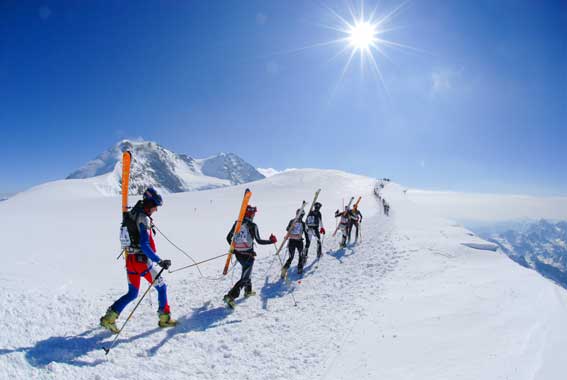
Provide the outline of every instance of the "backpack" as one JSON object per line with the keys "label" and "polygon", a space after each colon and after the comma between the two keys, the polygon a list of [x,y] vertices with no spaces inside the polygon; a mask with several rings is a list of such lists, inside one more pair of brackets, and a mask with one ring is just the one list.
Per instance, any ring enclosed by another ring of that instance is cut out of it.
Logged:
{"label": "backpack", "polygon": [[121,227],[120,239],[122,248],[140,248],[140,234],[136,222],[138,218],[139,213],[143,211],[142,201],[138,201],[138,202],[130,211],[123,213],[123,219]]}

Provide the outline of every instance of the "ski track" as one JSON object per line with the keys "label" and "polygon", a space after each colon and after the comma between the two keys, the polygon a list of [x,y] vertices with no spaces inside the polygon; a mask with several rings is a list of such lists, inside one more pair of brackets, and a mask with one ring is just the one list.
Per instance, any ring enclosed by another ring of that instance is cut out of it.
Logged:
{"label": "ski track", "polygon": [[[322,259],[315,260],[316,244],[312,244],[303,277],[299,278],[296,271],[297,256],[289,272],[290,284],[279,279],[280,264],[275,255],[259,254],[253,273],[253,283],[258,295],[248,299],[238,298],[236,310],[231,311],[224,306],[222,297],[240,276],[240,265],[224,279],[202,279],[195,269],[167,275],[173,314],[180,322],[176,328],[164,330],[157,327],[155,290],[141,304],[109,355],[105,356],[101,347],[112,341],[112,335],[98,327],[98,319],[112,300],[121,295],[124,289],[116,289],[96,299],[67,295],[64,287],[51,292],[41,289],[23,293],[15,289],[8,289],[5,296],[7,305],[18,304],[18,309],[4,308],[0,313],[0,319],[12,321],[11,327],[21,332],[15,339],[13,335],[7,337],[0,352],[0,378],[52,379],[59,378],[88,379],[150,379],[159,374],[169,379],[303,379],[324,378],[335,359],[339,357],[350,332],[359,320],[368,317],[367,305],[379,300],[382,282],[389,272],[393,271],[407,255],[392,243],[394,232],[388,217],[376,215],[363,222],[361,242],[338,250],[338,239],[325,238]],[[132,303],[121,315],[119,326],[133,308]],[[52,324],[48,335],[43,328],[44,321]],[[202,272],[210,273],[212,267],[205,265]],[[297,303],[295,307],[290,292],[295,296]],[[143,283],[140,294],[148,284]]]}

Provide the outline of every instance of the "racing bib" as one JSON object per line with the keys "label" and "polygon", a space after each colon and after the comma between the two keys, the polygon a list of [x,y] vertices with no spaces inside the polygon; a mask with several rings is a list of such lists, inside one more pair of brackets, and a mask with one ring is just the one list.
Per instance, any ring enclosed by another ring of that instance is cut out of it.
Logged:
{"label": "racing bib", "polygon": [[306,222],[308,226],[317,226],[318,224],[315,216],[313,215],[309,215],[307,218]]}
{"label": "racing bib", "polygon": [[253,247],[253,240],[247,227],[246,226],[242,226],[241,231],[240,229],[239,233],[234,236],[234,246],[236,250],[247,250]]}
{"label": "racing bib", "polygon": [[128,228],[126,226],[122,226],[120,232],[120,236],[121,248],[123,249],[131,246],[131,241],[130,236],[128,232]]}
{"label": "racing bib", "polygon": [[290,230],[290,234],[289,238],[292,239],[300,239],[302,238],[303,228],[302,223],[298,222],[294,224],[293,224]]}

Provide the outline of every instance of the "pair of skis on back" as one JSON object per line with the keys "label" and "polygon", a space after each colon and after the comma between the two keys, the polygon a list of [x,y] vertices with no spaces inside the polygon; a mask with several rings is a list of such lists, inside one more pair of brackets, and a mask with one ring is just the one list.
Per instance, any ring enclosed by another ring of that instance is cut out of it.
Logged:
{"label": "pair of skis on back", "polygon": [[[287,276],[288,268],[286,268],[284,263],[279,255],[281,251],[289,239],[290,235],[291,235],[291,231],[294,226],[299,220],[304,209],[308,202],[304,201],[303,200],[302,204],[289,228],[286,232],[286,234],[279,247],[276,252],[276,254],[280,260],[281,265],[282,263],[281,274],[281,278],[287,281]],[[320,193],[321,189],[319,188],[315,193],[314,197],[307,215],[309,215],[312,211]],[[299,252],[299,260],[303,260],[303,252]]]}
{"label": "pair of skis on back", "polygon": [[[235,238],[241,230],[246,210],[253,192],[246,188],[241,205],[239,214],[235,228],[233,238],[229,250],[223,271],[223,275],[226,275],[230,266],[232,256],[234,253]],[[302,204],[294,220],[290,225],[290,226],[276,251],[276,254],[280,259],[282,266],[282,270],[284,265],[279,255],[281,251],[289,239],[292,227],[300,219],[300,215],[307,205],[307,201],[302,201]],[[315,193],[309,212],[313,211],[314,204],[317,200],[321,189],[318,189]]]}
{"label": "pair of skis on back", "polygon": [[[349,202],[346,207],[346,209],[350,210],[351,208],[352,202],[353,202],[355,198],[354,196],[350,198]],[[360,196],[359,196],[356,202],[352,207],[353,208],[357,208],[360,202],[362,197]],[[334,238],[340,228],[340,223],[338,223],[336,228],[332,235]],[[345,211],[344,209],[343,212]]]}

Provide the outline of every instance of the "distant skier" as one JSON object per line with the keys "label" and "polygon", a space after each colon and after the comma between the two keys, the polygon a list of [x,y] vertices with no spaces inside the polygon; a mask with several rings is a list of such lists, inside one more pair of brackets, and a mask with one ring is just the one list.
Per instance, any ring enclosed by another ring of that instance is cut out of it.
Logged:
{"label": "distant skier", "polygon": [[350,218],[349,228],[348,233],[348,242],[352,241],[351,240],[352,227],[356,227],[355,240],[355,244],[358,240],[359,236],[359,231],[360,223],[362,223],[363,216],[362,215],[356,204],[355,204],[350,212],[349,218]]}
{"label": "distant skier", "polygon": [[323,225],[322,216],[320,210],[322,206],[321,202],[316,202],[313,207],[313,209],[308,215],[306,219],[307,231],[307,236],[304,254],[303,262],[305,263],[306,261],[310,245],[313,238],[317,238],[317,258],[321,257],[322,253],[322,248],[321,235],[326,233],[325,229]]}
{"label": "distant skier", "polygon": [[282,268],[281,277],[285,278],[288,270],[294,258],[296,249],[299,257],[298,260],[298,273],[302,274],[304,262],[302,256],[303,249],[304,249],[303,239],[304,235],[308,242],[309,238],[307,234],[307,229],[303,218],[305,215],[305,211],[299,208],[296,212],[296,218],[291,219],[286,227],[286,231],[289,231],[288,247],[289,257]]}
{"label": "distant skier", "polygon": [[[108,309],[105,315],[100,318],[100,325],[114,333],[118,334],[119,330],[116,325],[116,320],[125,307],[138,296],[141,276],[151,284],[156,277],[158,272],[152,264],[156,263],[165,270],[171,266],[171,260],[162,260],[156,253],[156,248],[153,236],[153,221],[151,217],[163,203],[162,198],[154,188],[150,187],[144,192],[143,197],[125,216],[124,222],[127,228],[127,237],[121,236],[122,239],[126,238],[130,244],[125,250],[126,258],[126,268],[128,283],[128,292],[113,303]],[[158,303],[159,327],[174,327],[177,323],[170,315],[170,308],[167,298],[167,287],[162,275],[155,281],[154,286],[158,293]]]}
{"label": "distant skier", "polygon": [[348,206],[345,206],[344,211],[340,212],[339,210],[336,210],[335,214],[335,218],[340,218],[338,228],[341,231],[342,237],[340,244],[340,247],[343,248],[346,246],[349,226],[350,222],[350,210]]}
{"label": "distant skier", "polygon": [[240,280],[236,282],[230,291],[224,296],[223,300],[229,307],[233,308],[236,306],[235,299],[239,297],[242,288],[244,288],[244,296],[249,297],[256,294],[252,289],[251,275],[256,254],[254,250],[254,240],[261,245],[275,244],[278,240],[272,233],[268,240],[261,239],[257,225],[253,221],[258,208],[248,205],[240,232],[235,237],[234,232],[237,222],[234,223],[226,238],[228,243],[231,244],[234,237],[234,246],[236,259],[242,267],[242,271]]}

